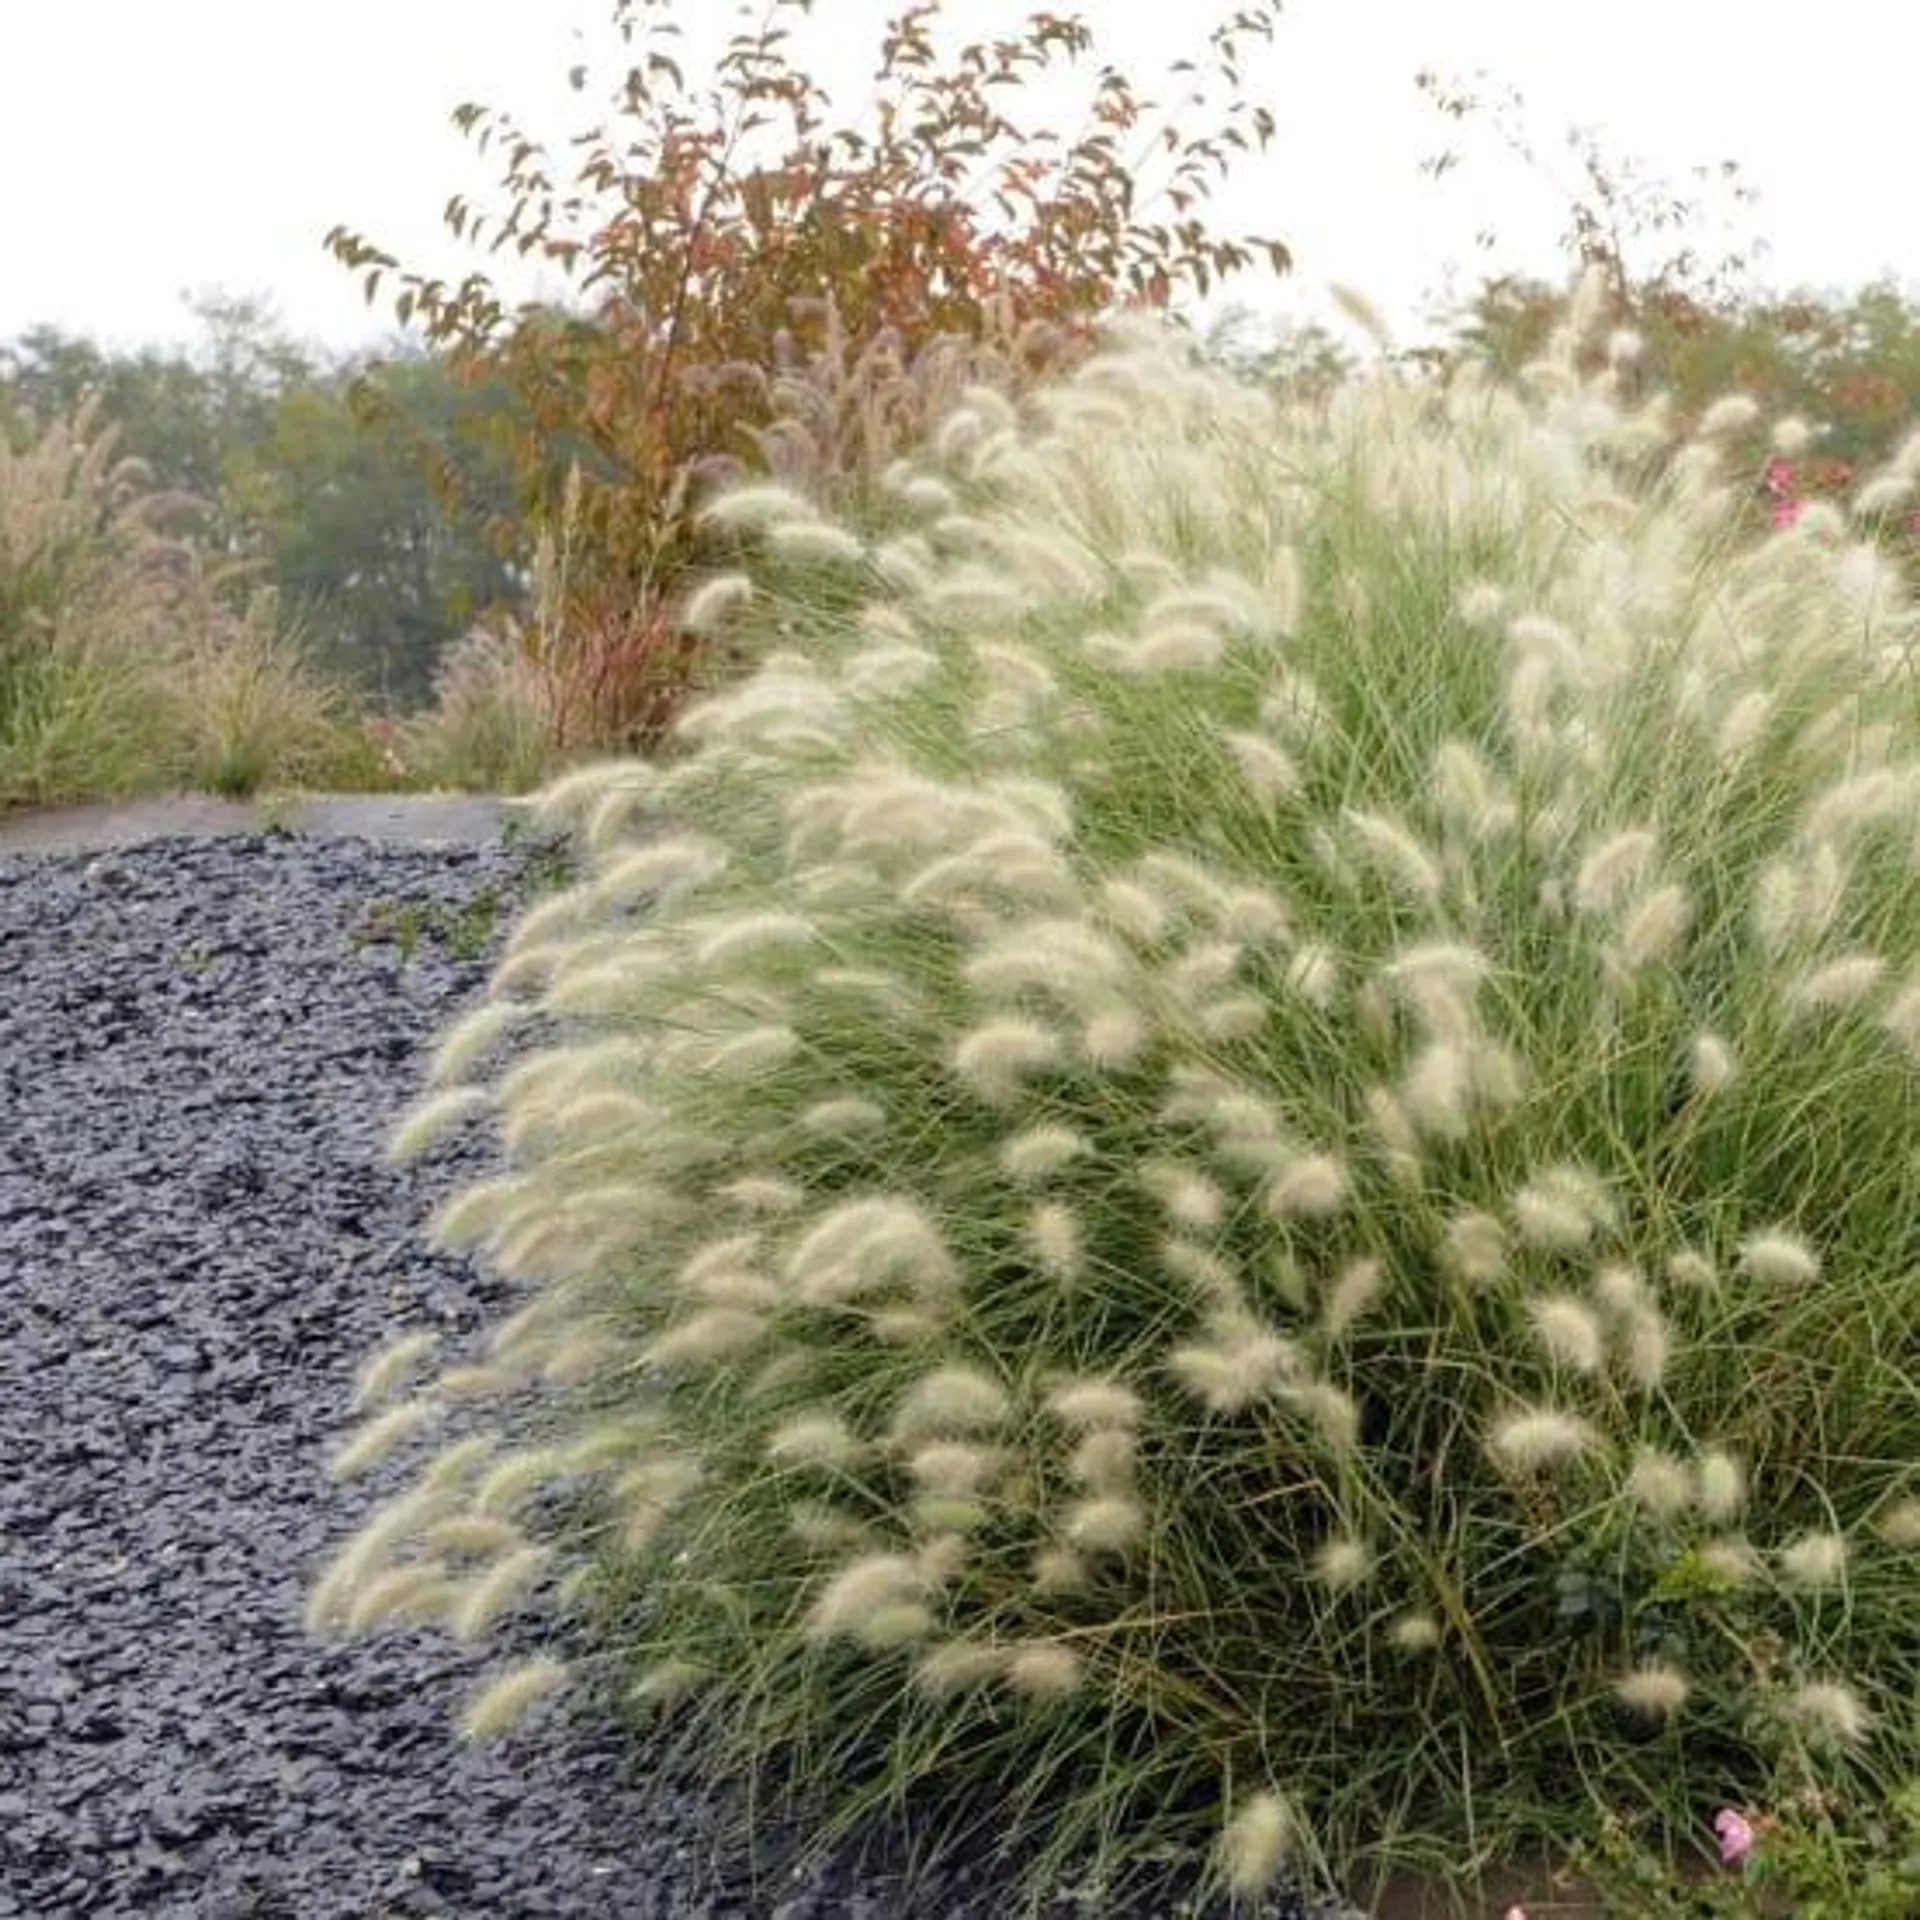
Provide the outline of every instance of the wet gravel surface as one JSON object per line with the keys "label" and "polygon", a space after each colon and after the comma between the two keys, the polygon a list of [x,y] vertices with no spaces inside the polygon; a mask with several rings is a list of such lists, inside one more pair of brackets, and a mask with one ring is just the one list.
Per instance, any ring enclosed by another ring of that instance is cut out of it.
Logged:
{"label": "wet gravel surface", "polygon": [[451,1720],[486,1659],[424,1634],[341,1644],[308,1641],[299,1615],[312,1574],[383,1488],[347,1495],[324,1475],[361,1359],[397,1328],[438,1321],[457,1340],[497,1316],[500,1295],[478,1270],[425,1249],[420,1224],[445,1188],[474,1169],[452,1152],[403,1171],[383,1163],[385,1133],[419,1084],[424,1051],[458,1005],[479,992],[513,902],[531,889],[536,856],[500,845],[424,849],[257,833],[70,855],[0,853],[0,1916],[249,1916],[317,1920],[394,1916],[945,1920],[1009,1912],[993,1873],[956,1864],[909,1894],[876,1866],[842,1861],[797,1875],[776,1843],[751,1864],[724,1847],[712,1801],[640,1767],[605,1730],[556,1718],[499,1747],[463,1746]]}

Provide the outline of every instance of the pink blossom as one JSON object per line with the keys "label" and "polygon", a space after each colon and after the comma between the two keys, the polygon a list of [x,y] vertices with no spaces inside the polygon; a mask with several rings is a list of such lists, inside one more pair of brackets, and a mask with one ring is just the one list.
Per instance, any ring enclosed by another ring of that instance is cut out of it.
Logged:
{"label": "pink blossom", "polygon": [[1777,498],[1786,495],[1792,483],[1793,467],[1789,461],[1776,455],[1767,461],[1763,470],[1763,483],[1767,490]]}
{"label": "pink blossom", "polygon": [[1781,499],[1776,501],[1771,510],[1772,526],[1777,530],[1788,530],[1798,523],[1804,503],[1796,499]]}
{"label": "pink blossom", "polygon": [[1744,1861],[1753,1848],[1756,1838],[1755,1829],[1743,1815],[1731,1808],[1724,1808],[1715,1816],[1714,1827],[1718,1836],[1720,1856],[1724,1865],[1736,1865]]}
{"label": "pink blossom", "polygon": [[1502,1916],[1502,1920],[1529,1920],[1526,1910],[1517,1903],[1507,1908]]}

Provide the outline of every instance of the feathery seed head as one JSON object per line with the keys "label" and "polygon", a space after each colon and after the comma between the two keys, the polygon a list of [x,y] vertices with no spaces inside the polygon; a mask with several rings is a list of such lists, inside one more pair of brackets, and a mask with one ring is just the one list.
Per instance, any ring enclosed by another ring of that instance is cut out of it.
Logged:
{"label": "feathery seed head", "polygon": [[350,1633],[362,1633],[381,1623],[424,1625],[441,1621],[458,1595],[458,1587],[446,1578],[444,1569],[430,1562],[391,1569],[374,1576],[360,1587],[347,1606],[343,1623]]}
{"label": "feathery seed head", "polygon": [[1698,431],[1702,438],[1726,437],[1745,430],[1760,418],[1760,407],[1751,397],[1739,392],[1722,396],[1711,404],[1701,418]]}
{"label": "feathery seed head", "polygon": [[1026,1130],[1008,1139],[1000,1149],[999,1164],[1009,1180],[1022,1187],[1041,1184],[1055,1177],[1090,1151],[1088,1140],[1070,1128],[1058,1125],[1043,1125]]}
{"label": "feathery seed head", "polygon": [[433,1522],[423,1530],[424,1543],[442,1553],[469,1558],[492,1560],[502,1558],[527,1543],[520,1528],[508,1521],[471,1514],[454,1514]]}
{"label": "feathery seed head", "polygon": [[1876,1518],[1875,1527],[1880,1539],[1888,1546],[1901,1552],[1920,1548],[1920,1499],[1907,1498],[1894,1501]]}
{"label": "feathery seed head", "polygon": [[762,1343],[773,1331],[765,1315],[747,1308],[712,1306],[672,1325],[646,1345],[641,1354],[644,1365],[667,1372],[708,1368],[738,1358]]}
{"label": "feathery seed head", "polygon": [[1141,1187],[1159,1203],[1171,1225],[1185,1232],[1207,1233],[1218,1227],[1225,1216],[1226,1196],[1218,1184],[1194,1167],[1176,1161],[1155,1159],[1142,1163],[1137,1174]]}
{"label": "feathery seed head", "polygon": [[1240,1301],[1241,1291],[1235,1269],[1227,1259],[1206,1246],[1179,1238],[1170,1238],[1159,1243],[1158,1255],[1161,1266],[1211,1305],[1233,1305]]}
{"label": "feathery seed head", "polygon": [[815,511],[811,503],[801,494],[790,488],[769,482],[732,488],[720,495],[703,510],[701,517],[706,525],[731,529],[758,529],[774,527],[789,521],[812,519]]}
{"label": "feathery seed head", "polygon": [[1694,1500],[1699,1513],[1712,1524],[1723,1525],[1735,1519],[1744,1507],[1746,1499],[1746,1476],[1740,1464],[1725,1450],[1711,1449],[1697,1456],[1694,1467]]}
{"label": "feathery seed head", "polygon": [[866,547],[860,539],[845,529],[820,519],[795,517],[781,520],[769,529],[768,540],[774,550],[792,559],[832,565],[855,565],[866,557]]}
{"label": "feathery seed head", "polygon": [[1100,895],[1102,911],[1109,922],[1119,931],[1142,944],[1149,945],[1159,942],[1168,930],[1170,915],[1166,904],[1149,888],[1131,881],[1115,879],[1103,884]]}
{"label": "feathery seed head", "polygon": [[1034,1556],[1031,1573],[1034,1592],[1044,1598],[1083,1593],[1089,1584],[1090,1572],[1085,1558],[1067,1548],[1057,1546],[1043,1549]]}
{"label": "feathery seed head", "polygon": [[1416,1129],[1441,1140],[1458,1141],[1467,1137],[1473,1088],[1472,1057],[1465,1047],[1438,1040],[1423,1048],[1413,1059],[1399,1088],[1398,1108]]}
{"label": "feathery seed head", "polygon": [[994,1449],[959,1441],[940,1441],[918,1446],[907,1463],[916,1484],[929,1493],[959,1499],[975,1496],[1004,1466],[1004,1457]]}
{"label": "feathery seed head", "polygon": [[1289,964],[1285,976],[1287,988],[1322,1013],[1330,1009],[1338,992],[1340,977],[1339,963],[1333,952],[1324,946],[1308,945],[1298,949]]}
{"label": "feathery seed head", "polygon": [[639,1676],[628,1690],[627,1698],[636,1705],[667,1707],[685,1698],[711,1679],[708,1669],[693,1661],[675,1656],[656,1663]]}
{"label": "feathery seed head", "polygon": [[416,1330],[400,1337],[363,1366],[357,1375],[354,1405],[357,1410],[367,1410],[386,1398],[400,1384],[414,1374],[438,1346],[439,1336],[431,1330]]}
{"label": "feathery seed head", "polygon": [[986,1021],[965,1033],[954,1050],[951,1063],[956,1076],[977,1096],[990,1104],[1004,1105],[1018,1098],[1027,1079],[1058,1067],[1064,1058],[1059,1035],[1051,1028],[1031,1019],[1005,1017]]}
{"label": "feathery seed head", "polygon": [[1440,1253],[1448,1272],[1476,1287],[1493,1285],[1505,1276],[1508,1269],[1508,1233],[1502,1222],[1490,1213],[1470,1210],[1449,1218],[1443,1230]]}
{"label": "feathery seed head", "polygon": [[932,1646],[917,1658],[913,1671],[913,1683],[919,1691],[937,1700],[991,1683],[1004,1675],[1008,1656],[999,1648],[958,1638]]}
{"label": "feathery seed head", "polygon": [[1528,1310],[1536,1338],[1554,1365],[1585,1375],[1597,1374],[1605,1362],[1604,1332],[1592,1311],[1571,1295],[1553,1293],[1530,1302]]}
{"label": "feathery seed head", "polygon": [[[705,886],[720,877],[727,865],[727,852],[715,842],[695,835],[665,839],[624,853],[603,868],[590,889],[595,903],[602,906],[622,906],[649,896],[662,900]],[[515,934],[516,943],[532,934],[537,924],[531,915]],[[572,905],[564,895],[555,905]]]}
{"label": "feathery seed head", "polygon": [[1831,1748],[1853,1747],[1863,1742],[1872,1726],[1873,1720],[1856,1692],[1846,1684],[1830,1681],[1817,1681],[1804,1684],[1793,1692],[1786,1703],[1789,1715],[1810,1744]]}
{"label": "feathery seed head", "polygon": [[1348,1262],[1340,1271],[1328,1295],[1322,1315],[1322,1331],[1329,1341],[1338,1341],[1377,1305],[1384,1291],[1385,1267],[1378,1259],[1359,1259]]}
{"label": "feathery seed head", "polygon": [[1144,1413],[1144,1404],[1133,1390],[1115,1381],[1090,1377],[1063,1381],[1048,1393],[1045,1404],[1049,1412],[1063,1424],[1078,1431],[1091,1432],[1114,1429],[1129,1430],[1137,1426]]}
{"label": "feathery seed head", "polygon": [[433,1401],[414,1399],[392,1406],[363,1424],[353,1437],[335,1452],[329,1465],[333,1477],[341,1482],[354,1478],[386,1460],[396,1449],[437,1421],[441,1411]]}
{"label": "feathery seed head", "polygon": [[1233,731],[1223,737],[1242,778],[1263,806],[1273,807],[1298,797],[1302,784],[1300,771],[1294,760],[1282,747],[1258,733]]}
{"label": "feathery seed head", "polygon": [[463,1736],[474,1741],[499,1738],[517,1729],[543,1700],[547,1699],[564,1684],[569,1674],[565,1663],[550,1657],[540,1657],[518,1664],[482,1688],[471,1699],[460,1722]]}
{"label": "feathery seed head", "polygon": [[1272,1886],[1287,1862],[1298,1838],[1298,1819],[1290,1802],[1280,1793],[1268,1791],[1254,1795],[1236,1810],[1223,1829],[1218,1846],[1219,1865],[1226,1884],[1236,1897],[1257,1898]]}
{"label": "feathery seed head", "polygon": [[1313,1565],[1315,1577],[1332,1592],[1343,1593],[1360,1587],[1370,1578],[1374,1563],[1372,1551],[1364,1541],[1350,1536],[1340,1536],[1327,1540],[1316,1552]]}
{"label": "feathery seed head", "polygon": [[887,1124],[887,1111],[876,1102],[860,1096],[845,1095],[818,1102],[803,1111],[799,1118],[799,1124],[803,1131],[822,1137],[849,1140],[883,1130]]}
{"label": "feathery seed head", "polygon": [[732,615],[751,602],[754,595],[753,581],[748,574],[736,572],[717,575],[704,582],[688,598],[681,612],[681,622],[691,633],[712,634],[721,629]]}
{"label": "feathery seed head", "polygon": [[1349,1180],[1344,1167],[1336,1157],[1328,1154],[1309,1154],[1298,1158],[1278,1172],[1263,1190],[1262,1200],[1269,1214],[1277,1220],[1323,1220],[1343,1210],[1349,1196]]}
{"label": "feathery seed head", "polygon": [[1080,1031],[1079,1051],[1088,1064],[1103,1072],[1121,1072],[1137,1066],[1152,1037],[1146,1021],[1137,1009],[1116,1000],[1093,1011]]}
{"label": "feathery seed head", "polygon": [[1068,1283],[1081,1277],[1084,1261],[1084,1243],[1079,1218],[1071,1208],[1056,1202],[1047,1202],[1035,1208],[1028,1219],[1026,1237],[1028,1249],[1040,1271],[1055,1282]]}
{"label": "feathery seed head", "polygon": [[1616,833],[1587,856],[1577,873],[1572,895],[1576,908],[1587,913],[1610,913],[1623,891],[1635,885],[1647,874],[1657,848],[1657,838],[1651,831],[1641,828]]}
{"label": "feathery seed head", "polygon": [[788,1510],[787,1524],[790,1535],[812,1553],[824,1557],[866,1552],[872,1548],[872,1536],[867,1526],[850,1513],[818,1501],[801,1501]]}
{"label": "feathery seed head", "polygon": [[1231,1416],[1274,1394],[1299,1372],[1301,1361],[1297,1348],[1282,1336],[1258,1325],[1249,1316],[1221,1313],[1210,1328],[1206,1338],[1178,1347],[1169,1357],[1168,1368],[1189,1392],[1213,1413]]}
{"label": "feathery seed head", "polygon": [[491,1625],[523,1598],[550,1563],[551,1551],[543,1546],[526,1545],[508,1553],[466,1584],[452,1613],[450,1623],[456,1638],[469,1642],[481,1640]]}
{"label": "feathery seed head", "polygon": [[1527,1244],[1545,1252],[1572,1253],[1584,1249],[1600,1231],[1615,1224],[1616,1209],[1602,1182],[1584,1169],[1564,1166],[1547,1169],[1516,1191],[1510,1204],[1518,1236]]}
{"label": "feathery seed head", "polygon": [[472,1070],[505,1038],[529,1018],[529,1010],[521,1003],[493,999],[471,1010],[449,1028],[434,1050],[427,1077],[429,1086],[443,1087],[456,1082]]}
{"label": "feathery seed head", "polygon": [[1012,1415],[1012,1404],[1003,1388],[977,1369],[954,1365],[940,1367],[921,1377],[901,1400],[894,1416],[893,1435],[897,1442],[906,1442],[922,1436],[971,1434],[998,1431]]}
{"label": "feathery seed head", "polygon": [[[1360,1410],[1351,1396],[1331,1381],[1307,1379],[1279,1388],[1278,1400],[1310,1427],[1321,1444],[1336,1456],[1351,1455],[1358,1447],[1360,1435]],[[1290,1347],[1282,1364],[1286,1372],[1297,1372],[1302,1362]]]}
{"label": "feathery seed head", "polygon": [[388,1149],[389,1160],[401,1164],[421,1155],[470,1120],[489,1110],[494,1104],[493,1096],[481,1087],[459,1086],[445,1089],[418,1102],[392,1134]]}
{"label": "feathery seed head", "polygon": [[859,1443],[843,1419],[829,1412],[796,1416],[776,1429],[767,1441],[767,1455],[779,1464],[809,1468],[837,1470],[847,1467],[859,1453]]}
{"label": "feathery seed head", "polygon": [[1342,815],[1350,842],[1359,858],[1392,884],[1422,903],[1436,903],[1444,890],[1443,868],[1402,822],[1384,815],[1348,808]]}
{"label": "feathery seed head", "polygon": [[1415,1611],[1398,1615],[1388,1629],[1390,1643],[1402,1653],[1417,1654],[1431,1651],[1439,1645],[1442,1636],[1439,1624],[1429,1613]]}
{"label": "feathery seed head", "polygon": [[1131,1428],[1109,1426],[1095,1429],[1084,1436],[1075,1447],[1068,1462],[1068,1472],[1078,1483],[1097,1493],[1122,1493],[1132,1487],[1136,1458],[1136,1438]]}
{"label": "feathery seed head", "polygon": [[720,1196],[748,1217],[779,1216],[793,1212],[804,1204],[804,1190],[792,1182],[774,1176],[752,1175],[728,1182],[719,1189]]}
{"label": "feathery seed head", "polygon": [[1820,1260],[1804,1237],[1784,1229],[1774,1229],[1755,1234],[1744,1240],[1739,1246],[1739,1267],[1744,1274],[1763,1285],[1776,1286],[1803,1286],[1819,1278]]}
{"label": "feathery seed head", "polygon": [[1630,1264],[1615,1262],[1601,1265],[1592,1282],[1593,1297],[1604,1311],[1618,1319],[1628,1318],[1647,1304],[1645,1284],[1638,1270]]}
{"label": "feathery seed head", "polygon": [[788,1281],[802,1299],[815,1306],[846,1305],[892,1286],[902,1286],[922,1299],[944,1295],[957,1282],[957,1269],[936,1227],[917,1203],[905,1198],[888,1197],[844,1201],[816,1220],[788,1254],[785,1269]]}
{"label": "feathery seed head", "polygon": [[1668,1257],[1665,1267],[1666,1276],[1673,1285],[1686,1291],[1708,1291],[1717,1286],[1719,1277],[1713,1261],[1697,1251],[1681,1248]]}
{"label": "feathery seed head", "polygon": [[1626,913],[1620,925],[1618,953],[1623,967],[1630,976],[1670,959],[1676,951],[1691,922],[1691,903],[1684,887],[1672,883],[1649,894]]}
{"label": "feathery seed head", "polygon": [[1063,1520],[1062,1533],[1067,1544],[1086,1555],[1123,1555],[1137,1543],[1145,1527],[1145,1513],[1137,1501],[1122,1494],[1108,1493],[1084,1500],[1070,1509]]}
{"label": "feathery seed head", "polygon": [[927,1607],[917,1601],[901,1601],[874,1609],[852,1628],[850,1635],[869,1651],[886,1652],[909,1646],[928,1638],[935,1629],[935,1620]]}
{"label": "feathery seed head", "polygon": [[1697,1564],[1719,1584],[1730,1591],[1747,1587],[1757,1579],[1761,1570],[1761,1558],[1749,1542],[1739,1536],[1721,1536],[1702,1543],[1695,1553]]}
{"label": "feathery seed head", "polygon": [[1852,954],[1833,959],[1789,984],[1786,995],[1789,1007],[1798,1014],[1807,1015],[1845,1011],[1855,1006],[1878,986],[1888,969],[1884,957],[1873,954]]}
{"label": "feathery seed head", "polygon": [[1738,1069],[1732,1050],[1723,1039],[1713,1033],[1701,1033],[1693,1038],[1687,1048],[1687,1077],[1689,1085],[1698,1098],[1711,1098],[1724,1090],[1736,1076]]}
{"label": "feathery seed head", "polygon": [[922,1607],[926,1592],[925,1576],[911,1558],[896,1554],[870,1554],[841,1567],[818,1595],[805,1623],[808,1637],[817,1641],[846,1637],[863,1639],[871,1622],[885,1619],[897,1609]]}
{"label": "feathery seed head", "polygon": [[1622,1676],[1615,1684],[1614,1693],[1620,1704],[1637,1717],[1656,1721],[1669,1719],[1683,1707],[1690,1693],[1689,1682],[1678,1669],[1665,1662],[1647,1661]]}
{"label": "feathery seed head", "polygon": [[1623,1361],[1627,1377],[1642,1391],[1650,1393],[1659,1388],[1665,1380],[1672,1349],[1671,1331],[1665,1319],[1652,1306],[1642,1305],[1627,1314],[1625,1349]]}
{"label": "feathery seed head", "polygon": [[1694,1480],[1685,1463],[1656,1449],[1643,1448],[1635,1455],[1626,1484],[1627,1494],[1644,1512],[1661,1521],[1676,1521],[1690,1509],[1694,1498]]}
{"label": "feathery seed head", "polygon": [[1578,1460],[1591,1448],[1597,1437],[1587,1421],[1553,1408],[1534,1408],[1507,1416],[1495,1426],[1488,1444],[1497,1462],[1515,1471],[1525,1473],[1549,1472]]}
{"label": "feathery seed head", "polygon": [[1779,1550],[1777,1558],[1783,1575],[1795,1586],[1805,1589],[1818,1589],[1836,1586],[1843,1580],[1849,1563],[1845,1537],[1835,1532],[1809,1532],[1798,1537]]}
{"label": "feathery seed head", "polygon": [[1033,1700],[1045,1702],[1067,1698],[1080,1689],[1084,1675],[1084,1664],[1079,1654],[1065,1644],[1054,1642],[1038,1642],[1010,1650],[1002,1670],[1002,1679],[1011,1690]]}

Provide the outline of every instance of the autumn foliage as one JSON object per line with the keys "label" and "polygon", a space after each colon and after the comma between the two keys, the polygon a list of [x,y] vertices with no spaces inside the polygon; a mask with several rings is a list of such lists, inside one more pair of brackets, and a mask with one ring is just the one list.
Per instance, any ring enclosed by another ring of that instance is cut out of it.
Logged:
{"label": "autumn foliage", "polygon": [[[797,422],[820,481],[855,496],[971,380],[1016,387],[1081,353],[1096,318],[1126,304],[1161,307],[1258,263],[1284,272],[1290,257],[1277,239],[1217,236],[1204,217],[1209,196],[1236,158],[1268,142],[1273,119],[1244,93],[1247,50],[1272,36],[1278,6],[1259,0],[1214,27],[1201,58],[1174,67],[1185,97],[1158,105],[1097,56],[1094,29],[1077,15],[1036,11],[1013,33],[943,49],[939,0],[905,6],[881,33],[872,111],[854,125],[806,71],[798,46],[813,0],[746,6],[701,90],[683,65],[671,0],[616,0],[614,22],[630,63],[606,118],[579,136],[567,168],[500,111],[463,105],[454,118],[482,151],[503,155],[504,216],[490,218],[456,195],[445,220],[463,242],[514,251],[564,272],[579,297],[565,308],[507,307],[484,272],[452,285],[409,272],[362,236],[336,228],[329,247],[364,278],[369,300],[395,275],[394,312],[474,383],[499,383],[513,404],[495,424],[519,480],[518,510],[491,525],[502,552],[528,557],[543,539],[566,544],[565,600],[538,620],[559,745],[648,745],[708,658],[673,616],[689,580],[711,561],[694,519],[713,482],[768,465],[769,434],[791,454]],[[1043,75],[1071,68],[1091,82],[1087,126],[1070,138],[1015,117],[1022,92]]]}

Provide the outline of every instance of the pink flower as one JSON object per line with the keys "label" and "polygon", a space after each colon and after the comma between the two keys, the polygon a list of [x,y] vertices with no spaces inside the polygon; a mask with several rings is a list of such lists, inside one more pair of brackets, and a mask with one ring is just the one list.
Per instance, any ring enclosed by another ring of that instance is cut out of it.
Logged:
{"label": "pink flower", "polygon": [[1526,1910],[1517,1903],[1507,1908],[1502,1916],[1502,1920],[1529,1920]]}
{"label": "pink flower", "polygon": [[1714,1821],[1722,1864],[1737,1865],[1744,1861],[1752,1850],[1756,1838],[1755,1829],[1744,1816],[1732,1809],[1724,1808],[1716,1816]]}
{"label": "pink flower", "polygon": [[1781,499],[1776,501],[1771,510],[1772,524],[1775,530],[1787,530],[1796,525],[1801,515],[1803,503],[1796,499]]}
{"label": "pink flower", "polygon": [[1767,491],[1777,497],[1786,495],[1792,483],[1793,467],[1789,461],[1776,455],[1767,461],[1763,469],[1763,483]]}

